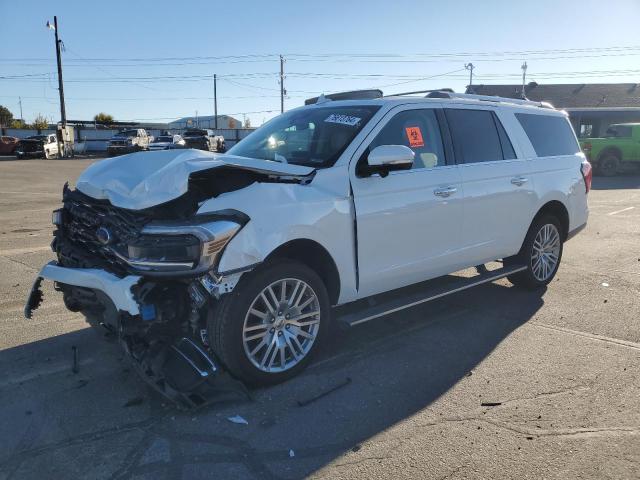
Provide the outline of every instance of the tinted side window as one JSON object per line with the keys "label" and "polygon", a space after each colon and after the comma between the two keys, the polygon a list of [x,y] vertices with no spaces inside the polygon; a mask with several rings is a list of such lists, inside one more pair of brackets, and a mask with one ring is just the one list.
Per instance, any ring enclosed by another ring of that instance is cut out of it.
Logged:
{"label": "tinted side window", "polygon": [[401,112],[395,115],[383,128],[369,146],[368,152],[381,145],[404,145],[412,149],[415,154],[413,169],[428,168],[445,165],[445,158],[440,130],[434,109],[416,109]]}
{"label": "tinted side window", "polygon": [[446,116],[451,132],[456,157],[459,163],[473,163],[500,160],[504,159],[501,144],[493,113],[486,110],[452,109],[445,109]]}
{"label": "tinted side window", "polygon": [[631,137],[632,132],[630,126],[620,125],[612,125],[605,131],[605,137],[615,137],[624,138]]}
{"label": "tinted side window", "polygon": [[498,118],[494,114],[494,119],[497,127],[501,143],[503,155],[503,159],[515,159],[516,157],[513,147],[509,138],[502,124]]}
{"label": "tinted side window", "polygon": [[516,113],[515,116],[520,123],[532,144],[537,156],[541,157],[565,155],[572,155],[579,152],[580,148],[576,140],[571,126],[566,118],[556,116]]}

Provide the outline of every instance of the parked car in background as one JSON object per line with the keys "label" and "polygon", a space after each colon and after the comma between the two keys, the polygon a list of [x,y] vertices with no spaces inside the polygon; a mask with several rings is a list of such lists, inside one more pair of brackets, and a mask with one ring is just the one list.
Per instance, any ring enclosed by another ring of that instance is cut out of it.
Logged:
{"label": "parked car in background", "polygon": [[181,135],[161,135],[157,137],[154,141],[149,144],[149,150],[167,150],[179,148],[185,148],[185,141]]}
{"label": "parked car in background", "polygon": [[109,142],[107,150],[108,156],[114,156],[148,149],[150,141],[149,137],[145,129],[129,129],[118,132]]}
{"label": "parked car in background", "polygon": [[16,149],[19,142],[19,138],[8,136],[0,136],[0,154],[5,155],[9,155],[14,153]]}
{"label": "parked car in background", "polygon": [[580,138],[581,147],[593,167],[596,174],[606,176],[612,176],[623,170],[640,168],[640,123],[622,123],[609,125],[603,138]]}
{"label": "parked car in background", "polygon": [[208,151],[225,153],[226,149],[224,137],[219,135],[215,135],[214,131],[209,129],[189,129],[183,133],[186,148],[191,148]]}
{"label": "parked car in background", "polygon": [[20,140],[15,150],[15,154],[18,159],[29,157],[42,157],[46,159],[54,158],[59,156],[57,139],[55,134],[48,134],[46,135],[34,135]]}
{"label": "parked car in background", "polygon": [[[41,279],[54,280],[69,310],[83,312],[90,323],[112,329],[131,354],[145,378],[172,396],[184,386],[185,397],[226,369],[245,382],[264,385],[280,382],[302,371],[321,342],[334,339],[330,324],[334,320],[352,326],[505,276],[515,285],[540,291],[552,281],[560,265],[564,243],[585,227],[588,217],[587,196],[591,186],[591,165],[586,161],[566,114],[543,103],[440,91],[421,97],[406,95],[338,100],[322,97],[312,104],[288,111],[259,128],[223,156],[189,150],[183,152],[161,151],[93,163],[78,179],[76,189],[64,188],[62,209],[54,212],[55,236],[52,246],[58,261],[42,267],[24,311],[28,318],[41,301]],[[448,277],[451,273],[475,267],[478,274]]]}

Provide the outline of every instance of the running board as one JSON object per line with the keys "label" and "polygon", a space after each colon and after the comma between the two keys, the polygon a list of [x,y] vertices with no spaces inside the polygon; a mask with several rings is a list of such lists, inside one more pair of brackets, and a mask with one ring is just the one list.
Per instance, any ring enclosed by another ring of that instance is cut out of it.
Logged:
{"label": "running board", "polygon": [[[385,293],[366,299],[354,303],[361,305],[363,301],[370,304],[360,308],[355,305],[348,304],[343,307],[337,307],[335,313],[337,321],[344,326],[351,327],[409,308],[452,294],[486,283],[492,282],[521,271],[526,270],[526,266],[517,265],[504,267],[490,271],[483,269],[478,269],[480,273],[471,277],[453,277],[449,276],[441,277],[413,286],[403,288],[390,293]],[[379,296],[381,301],[377,302]]]}

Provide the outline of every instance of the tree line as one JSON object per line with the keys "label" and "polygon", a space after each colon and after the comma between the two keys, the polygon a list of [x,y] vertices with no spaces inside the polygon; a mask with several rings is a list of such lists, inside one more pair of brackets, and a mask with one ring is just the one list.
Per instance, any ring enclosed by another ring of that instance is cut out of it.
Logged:
{"label": "tree line", "polygon": [[[39,129],[39,130],[48,128],[49,124],[48,120],[43,115],[39,114],[32,123],[26,123],[23,119],[15,118],[14,114],[6,107],[0,104],[0,127],[20,129]],[[112,115],[101,112],[94,116],[94,121],[105,124],[113,123],[114,119]]]}

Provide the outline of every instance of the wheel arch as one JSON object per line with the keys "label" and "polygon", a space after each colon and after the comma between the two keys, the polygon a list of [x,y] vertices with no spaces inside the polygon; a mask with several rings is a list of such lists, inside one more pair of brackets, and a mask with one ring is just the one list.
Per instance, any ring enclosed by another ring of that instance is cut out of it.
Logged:
{"label": "wheel arch", "polygon": [[265,258],[264,262],[271,260],[284,258],[297,261],[304,264],[313,270],[319,275],[326,287],[332,305],[337,304],[341,289],[340,275],[335,261],[326,248],[316,241],[308,239],[299,238],[291,240],[281,245],[275,249]]}
{"label": "wheel arch", "polygon": [[622,151],[619,147],[615,146],[607,146],[600,152],[597,158],[597,162],[599,163],[605,156],[609,155],[613,155],[618,158],[619,161],[622,161],[623,155],[622,156]]}
{"label": "wheel arch", "polygon": [[568,235],[570,222],[568,209],[563,203],[557,200],[551,200],[544,204],[538,211],[534,217],[532,223],[541,216],[546,214],[550,214],[556,217],[560,221],[562,230],[561,233],[563,242],[566,240]]}

